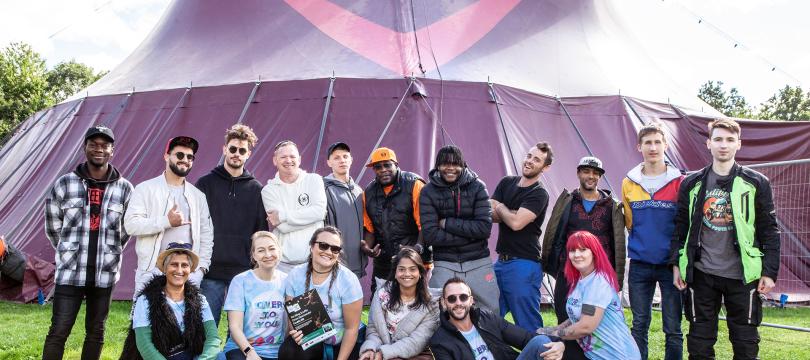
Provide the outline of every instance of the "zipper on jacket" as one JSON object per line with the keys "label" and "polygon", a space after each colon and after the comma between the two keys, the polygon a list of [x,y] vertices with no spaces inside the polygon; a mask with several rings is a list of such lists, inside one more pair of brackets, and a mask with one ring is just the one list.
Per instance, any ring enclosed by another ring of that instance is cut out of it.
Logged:
{"label": "zipper on jacket", "polygon": [[749,303],[748,320],[748,324],[752,324],[752,323],[753,301],[756,289],[757,288],[754,288],[750,290],[749,297]]}
{"label": "zipper on jacket", "polygon": [[745,221],[747,224],[749,221],[749,205],[750,197],[749,195],[750,191],[747,191],[741,195],[741,203],[743,208]]}
{"label": "zipper on jacket", "polygon": [[[690,304],[692,312],[692,322],[696,322],[695,304],[694,299],[694,290],[690,287],[688,289],[690,293]],[[750,321],[750,313],[749,315],[749,323]]]}

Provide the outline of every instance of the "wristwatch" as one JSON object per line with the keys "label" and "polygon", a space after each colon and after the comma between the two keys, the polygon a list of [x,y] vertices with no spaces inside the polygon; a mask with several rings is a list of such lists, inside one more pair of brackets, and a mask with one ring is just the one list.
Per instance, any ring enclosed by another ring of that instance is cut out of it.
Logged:
{"label": "wristwatch", "polygon": [[243,348],[243,352],[245,355],[249,352],[253,350],[251,346],[247,346],[244,350]]}

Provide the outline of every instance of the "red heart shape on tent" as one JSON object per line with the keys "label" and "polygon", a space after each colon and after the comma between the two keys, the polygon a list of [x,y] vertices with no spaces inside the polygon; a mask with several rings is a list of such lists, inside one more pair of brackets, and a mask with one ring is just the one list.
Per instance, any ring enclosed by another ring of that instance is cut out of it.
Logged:
{"label": "red heart shape on tent", "polygon": [[420,72],[416,41],[418,37],[418,51],[424,57],[435,56],[435,61],[423,61],[422,68],[426,71],[434,70],[438,66],[444,65],[471,47],[493,29],[521,0],[481,0],[416,31],[400,32],[372,22],[327,0],[285,0],[285,2],[322,32],[334,40],[364,57],[398,74],[405,76]]}

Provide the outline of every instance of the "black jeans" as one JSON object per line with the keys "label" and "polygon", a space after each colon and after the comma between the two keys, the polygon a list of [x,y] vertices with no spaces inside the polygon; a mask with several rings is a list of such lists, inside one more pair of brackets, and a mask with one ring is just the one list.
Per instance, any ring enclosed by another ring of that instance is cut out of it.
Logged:
{"label": "black jeans", "polygon": [[704,273],[695,268],[693,281],[689,284],[683,297],[686,316],[691,325],[687,337],[687,346],[689,353],[689,359],[715,359],[715,353],[713,347],[717,340],[718,326],[718,315],[721,305],[721,300],[725,304],[729,334],[729,339],[732,345],[734,359],[757,359],[759,338],[758,327],[762,319],[762,304],[756,289],[758,282],[754,281],[746,285],[740,280],[726,278]]}
{"label": "black jeans", "polygon": [[56,285],[53,302],[51,325],[47,336],[45,340],[42,359],[46,360],[53,359],[62,359],[66,341],[72,329],[81,306],[82,300],[86,298],[86,309],[85,326],[86,334],[84,340],[81,359],[99,359],[104,341],[104,328],[111,302],[111,296],[113,288],[82,287],[62,285]]}

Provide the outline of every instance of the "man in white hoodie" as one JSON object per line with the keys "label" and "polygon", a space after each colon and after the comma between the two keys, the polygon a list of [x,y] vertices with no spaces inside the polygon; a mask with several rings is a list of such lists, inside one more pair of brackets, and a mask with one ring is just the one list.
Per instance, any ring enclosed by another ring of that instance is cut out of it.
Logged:
{"label": "man in white hoodie", "polygon": [[323,180],[319,174],[309,173],[300,168],[300,157],[297,146],[294,142],[286,140],[278,143],[274,149],[273,162],[278,171],[273,179],[269,180],[267,185],[262,189],[262,200],[267,211],[269,224],[282,244],[282,258],[277,268],[281,271],[286,273],[295,266],[306,262],[309,255],[309,240],[314,231],[323,226],[327,203]]}
{"label": "man in white hoodie", "polygon": [[186,175],[190,172],[199,146],[196,140],[187,136],[179,136],[171,139],[168,144],[164,156],[166,167],[164,173],[154,178],[138,184],[134,190],[124,217],[124,226],[128,234],[136,236],[136,253],[138,260],[135,281],[135,296],[151,278],[161,273],[156,267],[157,256],[171,243],[191,243],[193,252],[200,257],[198,268],[190,275],[189,280],[199,287],[204,274],[208,272],[213,246],[213,227],[205,195],[186,179]]}

